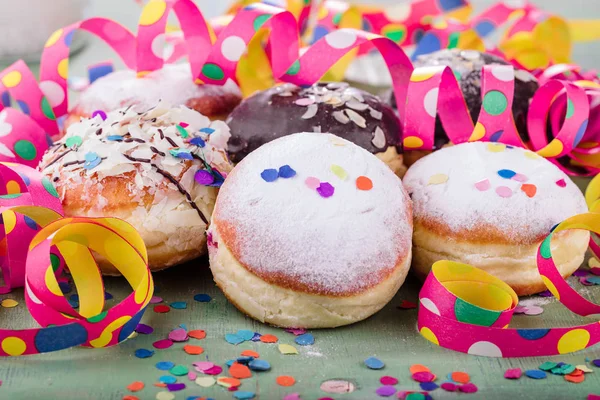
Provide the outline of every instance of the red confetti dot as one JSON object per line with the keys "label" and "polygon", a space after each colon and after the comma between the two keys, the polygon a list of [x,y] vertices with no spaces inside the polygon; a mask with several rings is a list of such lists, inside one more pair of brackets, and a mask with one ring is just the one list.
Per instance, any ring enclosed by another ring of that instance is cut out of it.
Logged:
{"label": "red confetti dot", "polygon": [[121,399],[124,400],[140,400],[137,396],[131,395],[126,395]]}
{"label": "red confetti dot", "polygon": [[250,357],[258,358],[260,357],[259,353],[251,350],[245,350],[241,352],[241,356]]}
{"label": "red confetti dot", "polygon": [[188,332],[188,336],[192,338],[199,339],[204,339],[206,336],[206,332],[203,330],[193,330]]}
{"label": "red confetti dot", "polygon": [[249,368],[246,366],[242,364],[236,362],[232,364],[232,365],[229,369],[229,373],[232,377],[240,379],[251,378],[252,374]]}
{"label": "red confetti dot", "polygon": [[417,372],[412,375],[412,379],[418,382],[432,382],[435,380],[436,376],[430,372],[428,371],[424,371],[420,372]]}
{"label": "red confetti dot", "polygon": [[153,343],[153,347],[154,347],[157,349],[165,349],[170,347],[174,344],[173,343],[171,340],[167,339],[163,339]]}
{"label": "red confetti dot", "polygon": [[454,392],[458,390],[458,388],[456,384],[449,382],[445,382],[441,384],[441,388],[446,391],[450,392]]}
{"label": "red confetti dot", "polygon": [[373,188],[373,184],[370,178],[369,178],[365,176],[359,176],[356,180],[356,187],[360,190],[367,191],[372,189]]}
{"label": "red confetti dot", "polygon": [[430,369],[427,367],[423,365],[417,364],[413,365],[409,368],[410,373],[413,374],[420,372],[430,372]]}
{"label": "red confetti dot", "polygon": [[153,310],[157,313],[167,313],[171,310],[169,306],[165,305],[156,305]]}
{"label": "red confetti dot", "polygon": [[127,389],[132,392],[136,392],[142,390],[145,386],[145,384],[144,383],[140,381],[136,381],[127,386]]}
{"label": "red confetti dot", "polygon": [[504,378],[509,379],[519,379],[522,375],[522,371],[520,368],[516,368],[514,369],[508,369],[505,371]]}
{"label": "red confetti dot", "polygon": [[278,338],[276,336],[268,334],[264,335],[263,334],[260,338],[260,341],[264,343],[274,343],[278,342]]}
{"label": "red confetti dot", "polygon": [[395,385],[400,381],[394,377],[388,376],[384,376],[380,378],[380,383],[383,385]]}
{"label": "red confetti dot", "polygon": [[465,393],[476,393],[478,390],[477,386],[472,383],[468,383],[463,385],[458,386],[459,391]]}
{"label": "red confetti dot", "polygon": [[468,374],[464,372],[456,371],[451,374],[451,378],[454,382],[466,384],[470,381],[470,377]]}
{"label": "red confetti dot", "polygon": [[556,181],[556,183],[559,187],[563,188],[567,185],[565,180],[563,179],[559,179],[561,180]]}
{"label": "red confetti dot", "polygon": [[295,378],[291,376],[279,376],[276,378],[276,382],[278,385],[287,387],[292,386],[295,384]]}
{"label": "red confetti dot", "polygon": [[183,348],[183,349],[187,354],[194,355],[199,355],[203,353],[205,351],[204,350],[201,346],[189,345],[185,345]]}

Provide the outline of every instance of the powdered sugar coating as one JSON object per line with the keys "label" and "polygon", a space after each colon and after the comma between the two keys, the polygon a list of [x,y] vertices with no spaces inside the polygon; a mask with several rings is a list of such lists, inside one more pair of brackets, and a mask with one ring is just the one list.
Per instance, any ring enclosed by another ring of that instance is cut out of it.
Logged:
{"label": "powdered sugar coating", "polygon": [[[412,237],[412,223],[411,204],[399,178],[381,161],[367,151],[334,135],[318,133],[299,133],[274,140],[251,153],[235,168],[222,187],[218,197],[210,233],[216,241],[223,240],[225,244],[246,268],[268,282],[284,283],[296,289],[333,295],[361,292],[377,284],[387,277],[398,263],[409,257]],[[291,178],[278,178],[273,182],[268,182],[260,176],[266,169],[277,169],[288,164],[297,174]],[[325,197],[305,183],[310,176],[334,186],[333,196]],[[358,190],[356,180],[360,176],[367,176],[374,183],[371,190]],[[222,234],[232,228],[234,233]]]}
{"label": "powdered sugar coating", "polygon": [[[413,200],[415,220],[422,219],[435,220],[455,232],[472,230],[478,227],[495,227],[506,235],[506,239],[515,243],[524,242],[530,243],[546,235],[554,225],[574,215],[588,211],[581,192],[568,176],[547,160],[527,150],[509,147],[495,143],[474,142],[443,148],[420,160],[409,169],[404,179],[404,183]],[[448,178],[443,183],[435,184],[436,178],[445,174]],[[562,179],[567,186],[561,187]]]}
{"label": "powdered sugar coating", "polygon": [[205,96],[217,96],[224,93],[232,93],[241,96],[239,89],[235,83],[230,80],[223,86],[205,84],[201,85],[194,83],[189,65],[184,63],[182,64],[165,64],[163,68],[153,72],[141,78],[136,78],[136,72],[132,70],[120,70],[98,79],[82,93],[75,108],[81,113],[90,114],[96,110],[100,109],[108,111],[131,105],[138,105],[142,108],[149,108],[153,106],[160,100],[175,105],[185,105],[188,100]]}

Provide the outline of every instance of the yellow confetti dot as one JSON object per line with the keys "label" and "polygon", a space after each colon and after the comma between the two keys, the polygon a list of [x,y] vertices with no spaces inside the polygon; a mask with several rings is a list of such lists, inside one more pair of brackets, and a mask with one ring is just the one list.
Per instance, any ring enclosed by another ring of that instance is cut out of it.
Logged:
{"label": "yellow confetti dot", "polygon": [[576,368],[584,372],[585,373],[592,373],[595,372],[586,365],[577,365]]}
{"label": "yellow confetti dot", "polygon": [[158,392],[156,395],[156,399],[159,400],[171,400],[175,399],[175,395],[172,393],[165,391],[161,391],[163,392]]}
{"label": "yellow confetti dot", "polygon": [[142,78],[149,74],[151,72],[149,71],[139,71],[136,76],[138,77],[136,78]]}
{"label": "yellow confetti dot", "polygon": [[151,25],[157,22],[161,19],[165,12],[167,5],[164,1],[160,0],[152,0],[145,6],[140,17],[139,22],[140,25],[145,26]]}
{"label": "yellow confetti dot", "polygon": [[347,178],[347,174],[346,172],[341,166],[333,164],[330,168],[331,170],[339,179],[344,180]]}
{"label": "yellow confetti dot", "polygon": [[474,128],[474,129],[469,139],[469,142],[477,141],[481,139],[485,136],[486,131],[484,126],[480,123],[478,122]]}
{"label": "yellow confetti dot", "polygon": [[15,337],[7,337],[2,341],[1,346],[2,350],[9,355],[13,356],[17,356],[21,355],[25,352],[26,348],[26,344],[22,339]]}
{"label": "yellow confetti dot", "polygon": [[18,71],[11,71],[2,78],[2,83],[3,83],[5,87],[10,88],[17,86],[21,81],[22,77],[21,73]]}
{"label": "yellow confetti dot", "polygon": [[533,159],[538,159],[542,157],[536,153],[528,150],[524,153],[526,158]]}
{"label": "yellow confetti dot", "polygon": [[346,144],[343,140],[336,136],[332,135],[331,134],[329,140],[333,145],[338,146],[345,146]]}
{"label": "yellow confetti dot", "polygon": [[437,71],[437,69],[423,67],[415,70],[412,74],[410,80],[412,82],[420,82],[425,81],[429,79],[435,75]]}
{"label": "yellow confetti dot", "polygon": [[210,377],[198,377],[197,379],[196,377],[195,383],[200,386],[205,388],[210,387],[215,385],[216,381],[214,378]]}
{"label": "yellow confetti dot", "polygon": [[298,353],[297,349],[293,346],[286,344],[279,344],[278,347],[279,350],[282,354],[287,355],[294,354],[298,354]]}
{"label": "yellow confetti dot", "polygon": [[537,154],[543,157],[555,157],[557,156],[563,151],[564,147],[563,143],[559,140],[557,139],[553,139],[549,144],[537,152]]}
{"label": "yellow confetti dot", "polygon": [[560,295],[557,290],[555,286],[546,276],[542,275],[541,276],[541,277],[544,283],[548,289],[554,296],[558,300],[560,300]]}
{"label": "yellow confetti dot", "polygon": [[51,265],[47,269],[45,276],[45,283],[50,292],[57,296],[63,296],[62,292],[55,277],[54,271]]}
{"label": "yellow confetti dot", "polygon": [[564,334],[559,341],[557,347],[559,353],[564,354],[573,352],[581,350],[585,348],[589,342],[590,338],[590,334],[587,330],[583,329],[574,329]]}
{"label": "yellow confetti dot", "polygon": [[58,74],[64,79],[67,79],[68,75],[68,69],[69,61],[67,57],[59,62],[57,69]]}
{"label": "yellow confetti dot", "polygon": [[198,78],[195,79],[195,84],[200,85],[204,84],[206,83],[202,80]]}
{"label": "yellow confetti dot", "polygon": [[1,214],[4,222],[5,232],[7,235],[11,233],[15,227],[16,225],[16,215],[13,211],[9,210],[8,210]]}
{"label": "yellow confetti dot", "polygon": [[50,47],[56,43],[62,35],[63,33],[63,29],[59,29],[54,32],[51,35],[47,40],[45,44],[46,49],[47,48]]}
{"label": "yellow confetti dot", "polygon": [[428,185],[435,185],[442,184],[448,181],[449,178],[448,175],[444,174],[437,174],[433,175],[429,178]]}
{"label": "yellow confetti dot", "polygon": [[12,299],[4,299],[0,304],[2,307],[7,308],[11,308],[15,307],[19,304],[16,300]]}
{"label": "yellow confetti dot", "polygon": [[420,331],[421,335],[428,340],[433,343],[437,345],[439,345],[439,341],[434,333],[429,328],[425,327],[423,327]]}
{"label": "yellow confetti dot", "polygon": [[505,151],[506,147],[506,145],[499,143],[488,143],[487,147],[488,151],[493,152],[501,152]]}
{"label": "yellow confetti dot", "polygon": [[411,137],[405,137],[403,141],[404,147],[409,148],[419,148],[419,147],[423,146],[423,140],[418,137],[414,136],[409,136]]}

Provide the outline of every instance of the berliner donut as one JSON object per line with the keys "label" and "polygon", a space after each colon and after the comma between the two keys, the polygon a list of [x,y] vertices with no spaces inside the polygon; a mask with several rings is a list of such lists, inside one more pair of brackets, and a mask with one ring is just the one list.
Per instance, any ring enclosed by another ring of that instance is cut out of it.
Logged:
{"label": "berliner donut", "polygon": [[[223,148],[229,137],[229,130],[223,121],[213,121],[184,106],[172,107],[161,101],[156,107],[141,111],[131,107],[107,113],[102,112],[71,126],[64,137],[48,150],[40,165],[41,171],[52,180],[60,196],[66,216],[117,217],[129,222],[138,230],[144,240],[148,250],[150,269],[159,270],[194,258],[206,252],[205,230],[210,219],[219,186],[232,167]],[[117,270],[102,262],[103,273],[116,274]]]}
{"label": "berliner donut", "polygon": [[238,105],[242,98],[240,90],[235,83],[229,81],[223,86],[205,84],[199,85],[194,83],[189,64],[165,64],[161,69],[139,78],[135,71],[128,69],[116,71],[98,79],[82,92],[77,103],[70,112],[64,124],[65,131],[72,123],[78,122],[82,118],[89,118],[95,110],[102,110],[106,112],[133,105],[137,106],[141,109],[148,109],[161,100],[174,106],[183,105],[195,110],[212,120],[225,120],[229,113]]}
{"label": "berliner donut", "polygon": [[302,88],[288,83],[257,93],[246,99],[232,112],[227,120],[232,135],[228,144],[228,152],[233,162],[238,163],[251,152],[266,143],[280,137],[299,132],[316,132],[331,133],[348,140],[376,155],[381,159],[396,173],[401,176],[405,173],[403,161],[400,123],[392,108],[373,95],[343,83],[319,83],[307,88]]}
{"label": "berliner donut", "polygon": [[220,191],[208,235],[210,264],[215,281],[230,301],[246,314],[262,322],[284,327],[320,328],[346,325],[369,317],[390,301],[405,280],[411,259],[412,214],[410,201],[399,178],[381,161],[353,143],[330,134],[314,133],[300,133],[273,140],[251,153],[231,172]]}
{"label": "berliner donut", "polygon": [[[445,259],[469,264],[482,269],[506,282],[520,295],[533,294],[547,289],[537,269],[536,256],[537,248],[555,225],[570,217],[587,211],[585,200],[580,190],[560,169],[547,160],[530,151],[497,143],[474,142],[461,144],[441,149],[417,161],[407,172],[404,183],[414,202],[413,269],[424,280],[434,262]],[[590,233],[580,230],[569,230],[553,235],[552,253],[557,266],[564,277],[571,275],[584,260]]]}

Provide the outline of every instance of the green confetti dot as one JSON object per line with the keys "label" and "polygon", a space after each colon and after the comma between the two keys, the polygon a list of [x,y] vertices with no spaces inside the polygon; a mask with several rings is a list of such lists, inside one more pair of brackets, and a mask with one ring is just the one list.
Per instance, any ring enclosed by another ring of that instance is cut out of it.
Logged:
{"label": "green confetti dot", "polygon": [[552,257],[551,252],[551,242],[552,234],[550,234],[542,243],[540,246],[540,252],[541,256],[545,259],[549,259]]}
{"label": "green confetti dot", "polygon": [[260,16],[259,16],[254,20],[253,25],[255,31],[258,31],[272,16],[273,15],[265,14]]}
{"label": "green confetti dot", "polygon": [[385,36],[395,42],[400,42],[404,39],[406,31],[402,29],[398,29],[398,30],[389,31],[385,33]]}
{"label": "green confetti dot", "polygon": [[568,99],[567,104],[567,109],[565,118],[567,118],[567,119],[572,117],[575,111],[573,101],[572,103],[571,99]]}
{"label": "green confetti dot", "polygon": [[508,104],[506,96],[500,91],[493,90],[486,93],[484,97],[483,104],[484,109],[489,115],[496,116],[502,114],[506,109]]}
{"label": "green confetti dot", "polygon": [[19,197],[23,194],[19,193],[15,193],[17,194],[12,194],[2,195],[1,194],[0,199],[14,199]]}
{"label": "green confetti dot", "polygon": [[501,313],[502,312],[488,310],[481,308],[466,302],[459,298],[457,298],[454,309],[456,318],[458,321],[476,325],[489,327],[497,320]]}
{"label": "green confetti dot", "polygon": [[41,108],[43,112],[43,113],[47,118],[51,120],[55,120],[56,118],[51,106],[49,102],[46,97],[43,97],[41,103]]}
{"label": "green confetti dot", "polygon": [[296,75],[299,73],[300,69],[300,64],[299,60],[298,60],[294,62],[287,71],[286,74],[291,76]]}
{"label": "green confetti dot", "polygon": [[452,71],[456,79],[459,81],[462,79],[462,76],[460,72],[456,70],[452,69]]}
{"label": "green confetti dot", "polygon": [[339,25],[343,15],[343,13],[339,13],[335,14],[332,20],[332,21],[335,25]]}
{"label": "green confetti dot", "polygon": [[74,135],[76,136],[72,136],[66,139],[65,144],[67,147],[80,146],[82,143],[82,139],[80,136]]}
{"label": "green confetti dot", "polygon": [[452,49],[457,47],[458,45],[459,38],[460,34],[459,32],[454,32],[450,34],[448,39],[449,41],[448,45],[448,49]]}
{"label": "green confetti dot", "polygon": [[47,192],[51,195],[57,198],[59,197],[58,193],[53,185],[47,177],[45,177],[42,179],[42,183]]}
{"label": "green confetti dot", "polygon": [[102,321],[107,315],[107,311],[105,311],[95,316],[88,318],[87,321],[91,323],[96,323]]}
{"label": "green confetti dot", "polygon": [[220,80],[224,79],[224,73],[223,71],[218,65],[210,63],[208,63],[204,65],[202,69],[202,73],[207,77],[214,80]]}
{"label": "green confetti dot", "polygon": [[15,143],[14,148],[15,151],[18,156],[25,160],[30,161],[36,159],[37,151],[34,145],[30,141],[26,140],[20,140]]}
{"label": "green confetti dot", "polygon": [[182,376],[187,374],[189,370],[188,369],[186,366],[182,365],[176,365],[176,366],[172,368],[169,372],[174,375],[177,376]]}
{"label": "green confetti dot", "polygon": [[60,259],[57,255],[53,254],[50,254],[51,265],[53,269],[54,272],[56,272],[60,266]]}
{"label": "green confetti dot", "polygon": [[176,127],[182,138],[187,138],[189,135],[185,128],[179,125],[176,126]]}

